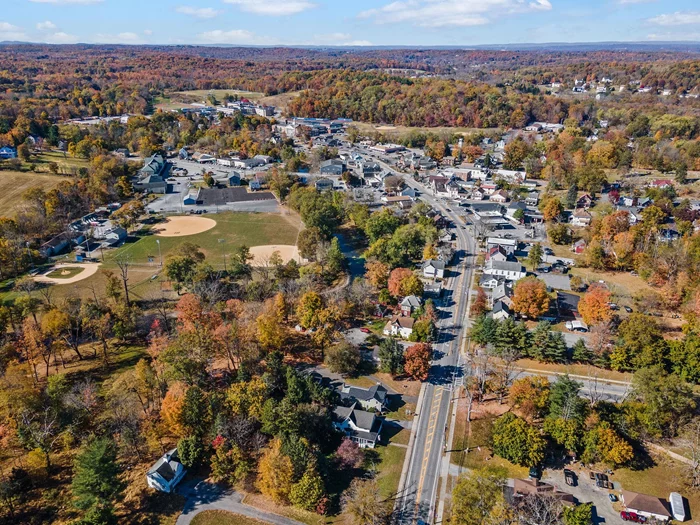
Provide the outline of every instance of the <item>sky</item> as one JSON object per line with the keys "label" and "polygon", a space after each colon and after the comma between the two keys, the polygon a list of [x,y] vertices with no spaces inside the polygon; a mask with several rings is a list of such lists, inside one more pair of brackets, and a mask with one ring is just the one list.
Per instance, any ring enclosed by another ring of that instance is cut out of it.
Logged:
{"label": "sky", "polygon": [[625,41],[700,41],[700,0],[688,0],[182,0],[0,0],[0,40],[56,43],[187,44],[354,46],[467,46],[483,44]]}

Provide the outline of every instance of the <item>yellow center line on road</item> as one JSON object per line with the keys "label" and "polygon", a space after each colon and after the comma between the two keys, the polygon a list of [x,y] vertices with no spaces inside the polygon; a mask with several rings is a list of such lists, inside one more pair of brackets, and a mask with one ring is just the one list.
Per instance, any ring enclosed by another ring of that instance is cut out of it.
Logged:
{"label": "yellow center line on road", "polygon": [[428,428],[428,432],[424,449],[418,486],[416,494],[415,506],[417,511],[420,504],[421,494],[423,489],[434,438],[437,428],[438,418],[443,396],[446,391],[443,387],[437,387],[434,393],[431,405],[430,416]]}

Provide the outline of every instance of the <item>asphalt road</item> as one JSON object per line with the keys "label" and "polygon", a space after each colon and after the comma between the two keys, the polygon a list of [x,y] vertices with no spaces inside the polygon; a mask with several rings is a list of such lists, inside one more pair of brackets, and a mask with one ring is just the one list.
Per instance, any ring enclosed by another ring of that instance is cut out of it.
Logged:
{"label": "asphalt road", "polygon": [[441,202],[430,195],[427,189],[409,177],[404,177],[407,184],[420,190],[422,199],[438,210],[454,223],[457,246],[455,257],[443,284],[443,294],[438,306],[440,318],[437,324],[438,338],[434,345],[434,357],[429,378],[424,387],[423,395],[417,408],[418,418],[414,444],[406,461],[404,483],[399,489],[400,502],[397,506],[398,520],[406,524],[420,519],[430,524],[435,514],[441,461],[446,441],[446,433],[450,410],[451,388],[455,380],[463,373],[459,358],[461,340],[466,329],[465,316],[475,249],[473,240],[462,227],[458,216]]}

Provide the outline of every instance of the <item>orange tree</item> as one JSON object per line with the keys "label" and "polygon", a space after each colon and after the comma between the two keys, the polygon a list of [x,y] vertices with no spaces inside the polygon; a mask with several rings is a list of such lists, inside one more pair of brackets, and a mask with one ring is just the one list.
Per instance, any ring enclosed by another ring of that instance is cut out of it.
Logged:
{"label": "orange tree", "polygon": [[429,371],[432,352],[432,348],[430,344],[426,343],[419,343],[408,348],[404,355],[404,371],[410,378],[422,381],[427,379]]}
{"label": "orange tree", "polygon": [[589,288],[587,292],[580,300],[578,306],[578,310],[586,324],[593,325],[608,322],[612,316],[612,312],[610,306],[610,293],[606,287],[598,284],[594,284]]}
{"label": "orange tree", "polygon": [[514,289],[513,304],[514,310],[519,313],[530,318],[535,319],[547,312],[549,308],[550,300],[545,283],[535,277],[525,277],[517,282]]}

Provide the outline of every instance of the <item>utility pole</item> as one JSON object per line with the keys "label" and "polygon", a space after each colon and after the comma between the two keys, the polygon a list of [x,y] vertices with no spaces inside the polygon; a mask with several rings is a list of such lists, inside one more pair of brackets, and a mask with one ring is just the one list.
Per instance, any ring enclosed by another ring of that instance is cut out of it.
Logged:
{"label": "utility pole", "polygon": [[224,270],[226,274],[227,272],[226,256],[225,245],[225,239],[218,239],[219,244],[223,245],[222,246],[223,257],[224,265]]}

